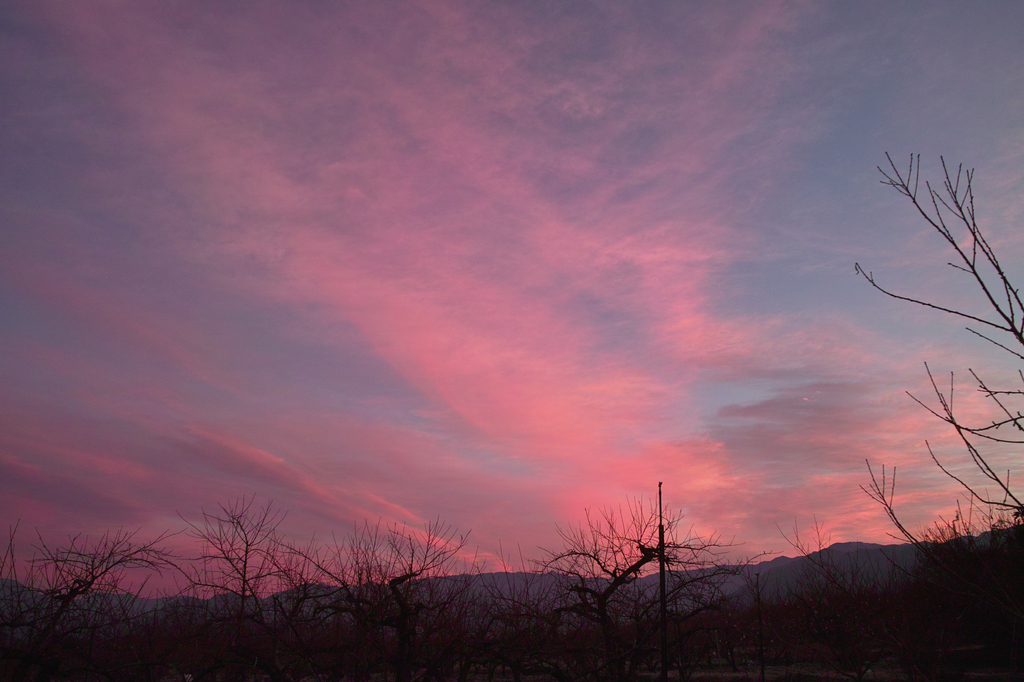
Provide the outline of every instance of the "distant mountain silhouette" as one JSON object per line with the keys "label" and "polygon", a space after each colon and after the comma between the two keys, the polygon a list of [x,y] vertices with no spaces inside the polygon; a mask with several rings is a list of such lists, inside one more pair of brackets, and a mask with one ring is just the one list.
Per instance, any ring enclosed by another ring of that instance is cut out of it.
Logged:
{"label": "distant mountain silhouette", "polygon": [[916,548],[909,544],[899,544],[885,545],[861,542],[841,542],[803,556],[791,557],[781,556],[746,567],[740,577],[741,585],[737,585],[737,593],[749,590],[746,583],[757,575],[765,595],[783,593],[795,589],[808,573],[814,573],[816,566],[829,565],[848,575],[856,570],[862,577],[882,578],[891,572],[911,569],[917,562]]}
{"label": "distant mountain silhouette", "polygon": [[[762,594],[768,597],[795,589],[808,572],[813,572],[816,563],[827,562],[841,571],[857,571],[862,575],[883,575],[887,571],[912,568],[916,561],[915,548],[908,544],[884,545],[860,542],[843,542],[806,555],[794,557],[780,556],[749,565],[735,567],[736,574],[721,577],[724,595],[744,600],[752,597],[751,587],[756,579],[761,584]],[[556,573],[514,572],[490,572],[468,575],[459,575],[428,579],[440,581],[467,581],[470,594],[483,598],[497,594],[507,597],[533,598],[552,593],[566,578]],[[149,611],[172,604],[200,609],[205,603],[214,608],[233,598],[225,593],[206,600],[190,596],[150,597],[135,598],[128,595],[93,594],[90,599],[115,601],[130,599],[139,610]],[[26,588],[7,579],[0,579],[0,595],[13,596]],[[645,587],[656,588],[659,579],[656,571],[640,578],[638,582]],[[43,598],[40,593],[30,589],[30,600]],[[325,585],[324,596],[334,591]],[[688,571],[683,574],[694,574],[700,571]]]}
{"label": "distant mountain silhouette", "polygon": [[[723,579],[723,592],[728,596],[739,598],[751,597],[751,587],[757,575],[764,595],[783,594],[797,587],[800,581],[819,564],[829,563],[840,571],[850,572],[855,570],[862,576],[884,577],[889,571],[911,569],[917,561],[915,548],[909,544],[894,544],[888,545],[860,542],[841,542],[803,556],[780,556],[737,568],[735,575],[727,576]],[[489,589],[502,588],[509,591],[524,592],[536,596],[552,588],[561,579],[557,575],[522,572],[507,573],[493,572],[472,576],[473,590],[485,595]],[[658,583],[659,578],[656,572],[641,577],[639,583],[653,587]]]}

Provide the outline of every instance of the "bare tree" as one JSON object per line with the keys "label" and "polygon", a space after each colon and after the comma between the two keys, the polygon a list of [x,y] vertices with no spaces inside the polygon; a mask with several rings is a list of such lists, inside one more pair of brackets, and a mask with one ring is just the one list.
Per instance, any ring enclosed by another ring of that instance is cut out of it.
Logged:
{"label": "bare tree", "polygon": [[815,524],[813,541],[804,541],[796,531],[786,539],[802,558],[802,565],[794,584],[789,587],[786,599],[795,605],[800,615],[797,631],[811,648],[816,659],[842,676],[859,682],[889,653],[885,618],[894,608],[892,593],[902,569],[884,556],[872,556],[862,551],[843,552],[831,545],[820,525]]}
{"label": "bare tree", "polygon": [[[79,673],[96,672],[96,644],[125,634],[135,621],[145,616],[144,600],[140,599],[148,574],[172,568],[172,555],[159,546],[168,536],[162,535],[149,542],[137,541],[135,532],[121,531],[106,533],[95,539],[80,535],[70,537],[65,545],[52,545],[37,534],[38,544],[21,572],[15,550],[16,529],[11,528],[7,547],[0,561],[0,664],[7,679],[42,682]],[[136,656],[131,663],[137,676],[146,662]],[[108,675],[124,661],[107,664],[104,674]],[[134,571],[136,582],[130,581]]]}
{"label": "bare tree", "polygon": [[196,661],[200,667],[187,673],[195,677],[222,669],[229,678],[242,678],[247,670],[258,670],[277,681],[285,676],[277,630],[279,618],[273,597],[289,588],[281,564],[289,549],[278,533],[278,526],[285,516],[269,502],[257,507],[254,498],[244,497],[223,505],[215,512],[203,512],[200,522],[188,522],[188,534],[200,543],[200,554],[181,566],[187,583],[186,594],[200,601],[183,603],[183,607],[198,611],[197,645],[206,652]]}
{"label": "bare tree", "polygon": [[311,555],[323,594],[320,602],[330,623],[346,645],[332,651],[322,650],[317,663],[324,676],[343,675],[355,679],[367,679],[372,675],[393,672],[396,682],[445,679],[458,658],[471,605],[469,579],[477,570],[474,558],[463,555],[469,536],[438,520],[419,528],[365,522],[330,550],[322,549]]}
{"label": "bare tree", "polygon": [[[624,508],[602,510],[597,514],[587,511],[585,523],[558,530],[564,545],[561,549],[547,552],[548,556],[540,565],[542,570],[555,572],[562,579],[565,603],[561,610],[596,628],[595,646],[588,646],[589,653],[597,655],[591,663],[591,672],[600,678],[621,682],[634,679],[651,649],[657,629],[657,582],[639,580],[656,566],[659,556],[659,514],[656,504],[635,499]],[[673,572],[672,599],[675,619],[704,607],[701,599],[695,599],[700,592],[697,588],[708,585],[720,573],[717,561],[722,544],[715,538],[702,538],[692,533],[680,534],[681,513],[673,513],[665,518],[665,560]]]}
{"label": "bare tree", "polygon": [[[992,464],[990,447],[1024,446],[1024,388],[1017,386],[994,386],[970,369],[971,380],[993,409],[993,416],[977,424],[964,420],[954,406],[954,375],[946,388],[925,365],[935,396],[935,405],[910,396],[954,430],[966,450],[973,469],[973,477],[963,476],[941,461],[929,444],[929,453],[940,471],[958,483],[967,498],[967,507],[950,522],[940,522],[936,535],[911,531],[901,520],[895,508],[896,469],[876,471],[868,464],[872,482],[863,490],[881,505],[901,536],[916,546],[921,555],[957,579],[968,592],[1018,619],[1024,618],[1024,596],[1020,580],[981,580],[980,573],[991,577],[1000,571],[969,568],[942,555],[936,538],[972,544],[980,531],[989,530],[986,542],[1005,544],[1003,550],[988,558],[1006,560],[1011,554],[1019,564],[1023,539],[1024,501],[1011,485],[1010,473],[997,470]],[[889,169],[879,168],[885,184],[907,198],[926,223],[951,247],[954,257],[948,264],[971,283],[983,298],[983,310],[967,311],[892,292],[878,283],[873,274],[856,264],[854,269],[874,287],[887,296],[955,316],[970,323],[966,329],[1017,360],[1024,360],[1024,301],[977,222],[973,188],[974,172],[959,166],[953,173],[942,160],[944,179],[940,190],[925,181],[922,193],[919,157],[911,156],[907,170],[903,173],[887,154]],[[1024,374],[1019,369],[1013,378],[1024,384]]]}
{"label": "bare tree", "polygon": [[565,614],[559,610],[564,604],[561,586],[550,574],[529,570],[527,562],[520,555],[519,570],[511,570],[509,564],[502,559],[506,571],[487,575],[484,584],[486,597],[485,618],[477,636],[478,645],[488,665],[488,679],[492,680],[498,666],[511,672],[514,682],[521,682],[524,675],[545,675],[561,682],[568,682],[577,676],[572,656],[567,656],[565,639],[576,636],[577,632],[569,629]]}

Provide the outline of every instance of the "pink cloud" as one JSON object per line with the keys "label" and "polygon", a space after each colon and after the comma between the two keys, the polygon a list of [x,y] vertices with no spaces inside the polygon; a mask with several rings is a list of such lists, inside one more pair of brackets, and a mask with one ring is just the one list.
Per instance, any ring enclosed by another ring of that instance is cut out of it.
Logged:
{"label": "pink cloud", "polygon": [[[38,22],[62,41],[75,63],[66,67],[117,124],[76,120],[92,156],[76,181],[99,215],[126,223],[132,246],[85,246],[78,219],[53,211],[45,226],[61,256],[14,265],[3,277],[20,295],[98,348],[87,355],[56,339],[14,338],[17,356],[71,386],[55,398],[61,417],[19,426],[3,452],[25,501],[72,484],[48,469],[70,468],[83,480],[123,477],[128,488],[104,503],[98,483],[81,493],[129,518],[166,518],[157,505],[190,507],[256,491],[296,510],[289,523],[319,528],[365,516],[417,524],[440,515],[473,529],[488,552],[504,537],[550,538],[553,522],[654,489],[660,479],[698,527],[779,546],[776,524],[815,509],[839,518],[831,528],[845,539],[885,528],[880,515],[856,488],[865,481],[864,458],[902,464],[919,459],[923,417],[894,398],[916,375],[919,345],[898,353],[843,314],[747,313],[728,305],[732,273],[777,247],[751,223],[814,126],[817,109],[787,105],[784,97],[799,74],[788,38],[809,10],[770,4],[737,16],[717,9],[683,37],[614,7],[616,31],[605,42],[584,16],[546,23],[518,8],[472,10],[447,3],[413,3],[398,13],[370,3],[311,14],[264,5],[247,16],[114,4],[47,8]],[[147,473],[164,475],[168,490],[148,497]],[[63,419],[73,427],[52,447],[45,434]],[[930,514],[936,499],[925,495],[910,504]],[[112,442],[127,453],[102,455]]]}

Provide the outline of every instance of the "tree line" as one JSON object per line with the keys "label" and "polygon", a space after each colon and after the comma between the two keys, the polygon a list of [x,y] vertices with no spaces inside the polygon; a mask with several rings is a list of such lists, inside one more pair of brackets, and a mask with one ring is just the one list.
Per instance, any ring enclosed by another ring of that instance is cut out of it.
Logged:
{"label": "tree line", "polygon": [[[187,529],[197,548],[192,557],[179,557],[161,546],[167,537],[141,542],[134,533],[112,533],[93,540],[77,537],[56,548],[40,542],[30,560],[16,560],[13,533],[0,566],[0,678],[21,681],[71,680],[216,682],[327,680],[417,682],[546,679],[562,682],[630,682],[654,678],[660,671],[659,589],[653,574],[658,562],[658,514],[643,501],[589,515],[584,523],[560,530],[562,544],[525,570],[482,573],[465,537],[440,521],[419,528],[365,523],[331,544],[291,544],[277,532],[281,513],[247,498],[223,506]],[[836,677],[860,680],[883,673],[911,680],[938,680],[986,664],[1014,667],[1019,647],[1017,620],[975,598],[961,578],[970,572],[974,587],[996,590],[1015,585],[1020,575],[1024,526],[1014,525],[969,540],[948,523],[929,535],[930,557],[941,556],[944,564],[870,560],[815,543],[792,540],[802,559],[789,580],[773,578],[768,564],[726,562],[720,541],[681,533],[678,514],[666,519],[667,658],[673,680],[705,675],[737,679]],[[145,593],[145,575],[172,572],[181,587],[158,594]]]}
{"label": "tree line", "polygon": [[[77,537],[57,548],[40,541],[31,559],[17,561],[13,530],[0,567],[0,669],[7,680],[97,679],[272,680],[467,680],[471,674],[545,675],[564,682],[593,676],[625,682],[649,665],[657,624],[652,615],[658,592],[641,579],[658,559],[658,516],[642,501],[589,516],[586,523],[560,531],[563,546],[527,571],[482,574],[475,558],[467,552],[467,538],[439,520],[421,528],[365,523],[332,544],[295,545],[278,533],[282,513],[243,498],[206,514],[186,531],[198,548],[194,556],[180,557],[161,547],[167,536],[146,542],[124,531],[92,539]],[[717,562],[717,542],[679,533],[678,516],[667,519],[665,553],[673,572],[668,595],[676,615],[692,617],[720,602],[722,581],[733,570]],[[172,572],[181,588],[155,596],[145,594],[145,574]]]}

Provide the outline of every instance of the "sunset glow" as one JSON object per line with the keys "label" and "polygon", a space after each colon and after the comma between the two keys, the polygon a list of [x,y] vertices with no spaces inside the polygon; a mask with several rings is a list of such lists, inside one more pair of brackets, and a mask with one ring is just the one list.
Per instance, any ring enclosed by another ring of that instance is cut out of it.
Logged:
{"label": "sunset glow", "polygon": [[901,292],[971,306],[980,303],[944,267],[949,256],[904,200],[878,183],[877,165],[918,152],[930,177],[939,175],[939,156],[975,168],[980,219],[1011,273],[1024,266],[1024,6],[1019,4],[673,3],[426,2],[281,3],[7,3],[0,11],[0,506],[3,520],[54,535],[125,527],[157,534],[229,499],[254,494],[289,511],[283,527],[298,538],[344,530],[363,517],[418,525],[437,518],[466,531],[484,558],[518,545],[528,558],[586,510],[664,492],[698,532],[734,538],[743,554],[789,549],[782,532],[818,521],[838,540],[890,541],[885,515],[864,493],[866,463],[898,467],[908,524],[926,523],[953,507],[957,490],[929,462],[925,441],[954,461],[961,455],[950,433],[904,394],[929,395],[923,361],[941,373],[1015,369],[948,318],[886,299],[854,274],[855,261]]}

